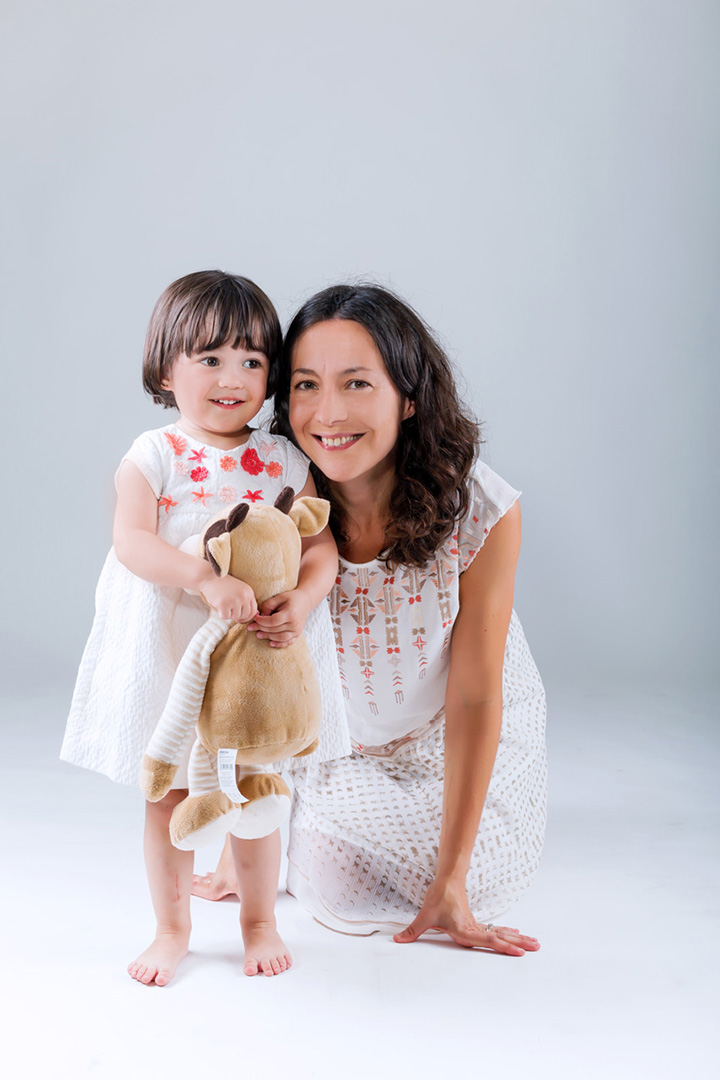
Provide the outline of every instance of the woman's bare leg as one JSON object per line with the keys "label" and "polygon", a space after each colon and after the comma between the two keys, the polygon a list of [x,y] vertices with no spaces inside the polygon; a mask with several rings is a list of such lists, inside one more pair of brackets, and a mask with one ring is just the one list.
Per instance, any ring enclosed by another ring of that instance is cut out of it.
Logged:
{"label": "woman's bare leg", "polygon": [[192,895],[214,901],[218,901],[229,895],[239,895],[239,889],[230,840],[230,836],[228,834],[215,872],[202,875],[192,875]]}
{"label": "woman's bare leg", "polygon": [[275,911],[281,855],[281,841],[279,829],[269,836],[254,840],[242,840],[231,836],[231,845],[241,897],[240,923],[245,949],[244,973],[248,975],[264,974],[270,976],[282,973],[292,966],[292,958],[276,929]]}
{"label": "woman's bare leg", "polygon": [[152,901],[157,921],[156,937],[152,943],[127,969],[131,977],[145,984],[166,985],[172,978],[179,963],[187,953],[191,926],[190,913],[190,891],[193,863],[193,852],[180,851],[171,844],[169,832],[169,822],[173,809],[188,793],[183,790],[173,790],[157,803],[146,803],[144,842],[145,863]]}

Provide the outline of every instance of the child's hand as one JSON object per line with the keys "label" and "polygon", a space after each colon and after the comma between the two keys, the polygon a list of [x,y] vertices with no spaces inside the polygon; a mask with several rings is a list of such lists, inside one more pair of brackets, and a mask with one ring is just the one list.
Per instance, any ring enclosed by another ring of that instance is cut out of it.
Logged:
{"label": "child's hand", "polygon": [[313,605],[303,590],[297,589],[277,594],[262,603],[261,611],[248,626],[248,630],[256,632],[259,639],[268,638],[270,647],[286,647],[302,633],[308,615]]}
{"label": "child's hand", "polygon": [[222,619],[229,619],[238,623],[246,623],[255,617],[258,611],[256,600],[253,591],[248,584],[236,578],[229,576],[218,578],[211,572],[210,576],[202,583],[201,594],[210,606],[214,608]]}

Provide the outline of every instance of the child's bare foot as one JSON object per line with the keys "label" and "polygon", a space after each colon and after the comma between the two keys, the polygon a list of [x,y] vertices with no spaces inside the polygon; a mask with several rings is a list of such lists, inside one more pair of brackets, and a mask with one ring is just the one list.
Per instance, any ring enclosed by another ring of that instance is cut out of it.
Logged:
{"label": "child's bare foot", "polygon": [[191,894],[212,901],[218,901],[227,896],[239,896],[239,890],[237,882],[234,876],[228,877],[220,873],[220,868],[214,872],[203,875],[193,875],[192,879]]}
{"label": "child's bare foot", "polygon": [[292,965],[292,958],[276,929],[275,920],[262,922],[243,923],[241,918],[241,927],[245,950],[244,974],[251,976],[262,973],[267,976],[273,976],[287,971]]}
{"label": "child's bare foot", "polygon": [[178,965],[188,952],[188,935],[184,933],[159,932],[150,947],[128,966],[128,973],[135,979],[146,985],[153,983],[158,986],[165,986],[173,977]]}

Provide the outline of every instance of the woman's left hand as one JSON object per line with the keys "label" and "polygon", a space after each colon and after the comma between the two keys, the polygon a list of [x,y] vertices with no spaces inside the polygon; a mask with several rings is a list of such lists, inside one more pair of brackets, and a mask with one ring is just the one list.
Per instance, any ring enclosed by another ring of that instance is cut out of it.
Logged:
{"label": "woman's left hand", "polygon": [[432,929],[444,932],[458,944],[468,948],[480,948],[515,956],[522,956],[527,951],[536,951],[541,947],[536,939],[522,934],[515,928],[491,925],[490,928],[476,922],[470,910],[465,889],[459,886],[446,886],[434,881],[428,890],[420,911],[410,926],[394,936],[393,940],[399,943],[410,943],[416,941],[426,931]]}
{"label": "woman's left hand", "polygon": [[260,607],[260,611],[248,626],[248,630],[256,633],[259,640],[267,638],[271,647],[285,647],[297,638],[303,631],[307,617],[312,606],[305,593],[300,588],[275,595],[264,602]]}

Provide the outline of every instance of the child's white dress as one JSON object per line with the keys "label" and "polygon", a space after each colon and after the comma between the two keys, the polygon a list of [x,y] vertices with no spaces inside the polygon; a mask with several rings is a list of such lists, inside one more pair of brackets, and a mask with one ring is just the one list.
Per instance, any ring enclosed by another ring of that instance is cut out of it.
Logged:
{"label": "child's white dress", "polygon": [[[62,760],[100,772],[120,783],[137,784],[141,760],[165,704],[177,665],[192,637],[208,618],[209,609],[202,599],[177,588],[157,586],[140,579],[120,563],[112,548],[102,570],[96,593],[96,615],[81,662],[61,753]],[[307,482],[308,460],[286,439],[255,429],[245,443],[230,451],[201,444],[172,424],[140,435],[124,458],[138,466],[158,500],[158,535],[175,547],[202,530],[212,515],[241,501],[272,503],[286,485],[299,493]],[[322,602],[309,616],[305,631],[318,674],[323,698],[323,716],[317,759],[327,760],[350,752],[344,707],[338,679],[335,647],[327,602]],[[187,787],[187,770],[184,764],[173,783],[175,788]]]}

